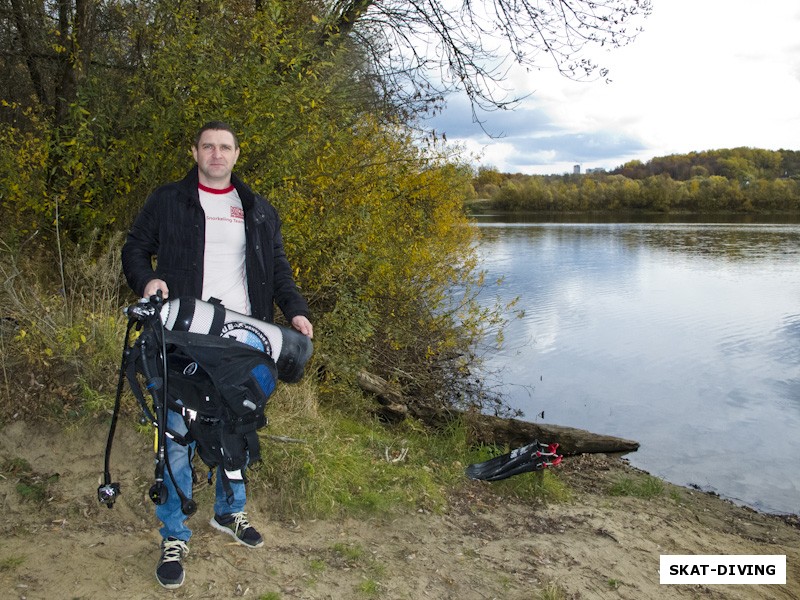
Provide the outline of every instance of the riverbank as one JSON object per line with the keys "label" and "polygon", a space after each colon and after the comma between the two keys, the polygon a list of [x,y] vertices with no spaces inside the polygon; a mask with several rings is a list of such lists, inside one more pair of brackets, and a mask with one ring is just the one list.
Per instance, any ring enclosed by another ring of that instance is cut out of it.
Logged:
{"label": "riverbank", "polygon": [[[115,437],[116,477],[122,484],[122,496],[111,511],[94,499],[106,439],[86,427],[44,436],[33,426],[17,422],[3,429],[0,444],[5,476],[0,481],[4,515],[0,553],[0,594],[5,598],[161,598],[348,599],[352,598],[502,600],[614,598],[634,600],[707,597],[721,600],[800,599],[800,529],[798,518],[763,515],[704,493],[665,484],[656,496],[610,495],[621,481],[636,482],[651,479],[618,458],[599,455],[568,457],[557,472],[570,497],[559,503],[509,501],[497,495],[491,484],[465,481],[452,490],[444,511],[408,510],[380,517],[313,520],[274,518],[265,489],[254,494],[249,506],[251,520],[265,534],[265,548],[249,551],[208,527],[211,502],[205,489],[198,493],[200,509],[191,522],[194,530],[185,586],[172,593],[159,588],[153,576],[159,540],[150,502],[145,495],[151,476],[151,455],[139,435],[125,427]],[[658,570],[660,554],[723,554],[787,554],[786,586],[660,586]],[[28,462],[41,480],[51,480],[50,497],[34,502],[20,496],[20,478],[9,474],[9,461]]]}

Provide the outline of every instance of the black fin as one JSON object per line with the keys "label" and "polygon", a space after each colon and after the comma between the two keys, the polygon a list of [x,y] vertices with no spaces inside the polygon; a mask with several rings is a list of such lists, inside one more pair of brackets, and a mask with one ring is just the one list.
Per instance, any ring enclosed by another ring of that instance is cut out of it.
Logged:
{"label": "black fin", "polygon": [[470,465],[466,468],[466,475],[471,479],[476,479],[488,481],[496,481],[526,472],[537,471],[561,463],[562,457],[556,453],[559,444],[543,444],[536,441],[530,444],[484,462]]}

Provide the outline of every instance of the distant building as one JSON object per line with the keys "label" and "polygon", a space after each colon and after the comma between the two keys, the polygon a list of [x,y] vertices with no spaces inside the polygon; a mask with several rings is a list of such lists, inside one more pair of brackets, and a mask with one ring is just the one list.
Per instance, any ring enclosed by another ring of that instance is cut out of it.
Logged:
{"label": "distant building", "polygon": [[580,175],[581,171],[581,167],[578,163],[578,165],[574,165],[573,170],[573,174],[576,175]]}

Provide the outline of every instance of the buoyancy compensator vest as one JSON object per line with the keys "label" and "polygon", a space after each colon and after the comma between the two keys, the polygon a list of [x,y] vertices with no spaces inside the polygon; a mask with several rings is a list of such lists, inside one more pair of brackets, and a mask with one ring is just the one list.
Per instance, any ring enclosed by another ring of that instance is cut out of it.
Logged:
{"label": "buoyancy compensator vest", "polygon": [[183,413],[191,439],[197,442],[199,455],[210,468],[221,465],[228,471],[242,469],[247,463],[261,460],[257,430],[268,424],[264,412],[268,401],[276,386],[277,368],[269,355],[233,339],[179,331],[165,331],[169,380],[167,395],[168,408]]}

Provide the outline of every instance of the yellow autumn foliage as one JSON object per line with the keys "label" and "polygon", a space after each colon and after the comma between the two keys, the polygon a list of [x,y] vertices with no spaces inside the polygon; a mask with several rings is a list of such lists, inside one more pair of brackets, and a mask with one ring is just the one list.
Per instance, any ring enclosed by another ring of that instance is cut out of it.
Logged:
{"label": "yellow autumn foliage", "polygon": [[[332,385],[351,383],[359,369],[368,368],[428,398],[462,395],[457,378],[474,357],[471,346],[494,317],[475,302],[474,291],[479,282],[473,251],[473,234],[461,205],[473,174],[436,145],[419,140],[409,122],[378,93],[359,48],[332,36],[322,48],[309,24],[309,5],[266,0],[256,12],[250,4],[236,2],[198,5],[167,1],[148,8],[129,6],[130,33],[144,48],[135,70],[87,73],[64,121],[56,120],[41,107],[21,108],[0,125],[0,138],[7,151],[0,158],[0,266],[26,265],[14,273],[31,278],[43,297],[37,304],[64,310],[64,318],[53,320],[70,329],[42,341],[18,340],[31,358],[51,349],[49,358],[70,361],[81,376],[87,323],[96,318],[96,308],[84,293],[89,284],[69,262],[74,256],[91,263],[117,251],[108,241],[125,231],[152,188],[182,176],[192,163],[189,149],[194,131],[207,120],[226,120],[238,131],[242,146],[237,173],[279,208],[287,251],[303,291],[311,303],[316,330],[314,365]],[[35,297],[15,304],[13,319],[26,332],[44,332]],[[118,308],[133,299],[124,287],[116,286],[102,304]],[[122,43],[102,48],[110,54],[127,52]],[[108,373],[113,374],[118,356],[108,355]]]}

